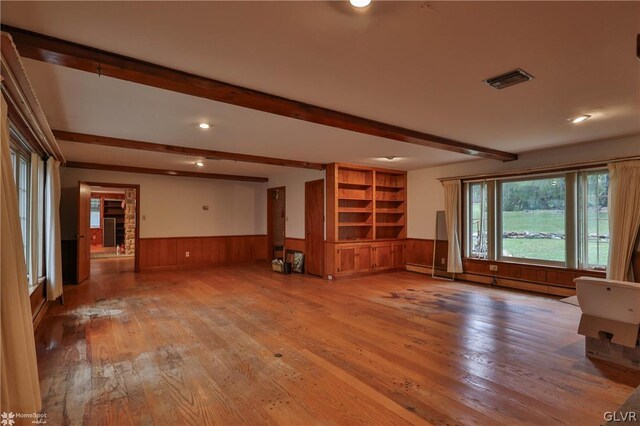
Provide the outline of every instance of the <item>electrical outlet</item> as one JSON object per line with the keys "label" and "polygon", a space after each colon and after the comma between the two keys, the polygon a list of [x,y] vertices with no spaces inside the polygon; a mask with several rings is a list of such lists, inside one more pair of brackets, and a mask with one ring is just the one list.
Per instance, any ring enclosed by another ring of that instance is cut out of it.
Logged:
{"label": "electrical outlet", "polygon": [[185,257],[188,258],[190,257],[190,252],[186,251],[185,253]]}
{"label": "electrical outlet", "polygon": [[498,271],[498,265],[489,265],[489,270],[492,271]]}

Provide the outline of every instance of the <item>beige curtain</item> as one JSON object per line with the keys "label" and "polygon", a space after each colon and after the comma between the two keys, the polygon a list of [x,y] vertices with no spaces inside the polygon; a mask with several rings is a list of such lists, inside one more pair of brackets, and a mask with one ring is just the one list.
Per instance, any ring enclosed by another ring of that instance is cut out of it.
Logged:
{"label": "beige curtain", "polygon": [[40,391],[30,302],[28,293],[27,270],[24,254],[19,218],[17,195],[12,169],[9,147],[9,138],[7,126],[7,104],[2,97],[0,119],[1,129],[0,152],[1,157],[0,224],[0,329],[1,333],[0,344],[0,412],[34,413],[41,409]]}
{"label": "beige curtain", "polygon": [[633,270],[631,263],[633,253],[640,228],[640,160],[634,160],[608,164],[610,178],[608,206],[610,239],[609,260],[607,275],[608,279],[624,281],[634,281]]}
{"label": "beige curtain", "polygon": [[47,177],[45,191],[45,222],[46,238],[45,257],[47,281],[47,300],[55,300],[62,295],[63,291],[61,249],[60,210],[60,201],[61,193],[59,168],[60,162],[50,157],[47,161]]}
{"label": "beige curtain", "polygon": [[461,180],[443,181],[445,200],[445,213],[447,225],[448,247],[448,253],[447,272],[452,273],[462,273],[463,269],[461,255],[461,248],[459,230],[460,204],[461,184]]}
{"label": "beige curtain", "polygon": [[30,184],[30,228],[29,235],[31,251],[28,267],[29,281],[29,285],[33,286],[37,285],[39,273],[39,250],[40,246],[41,224],[38,220],[42,194],[39,185],[39,168],[41,160],[37,153],[32,153],[30,165],[31,169]]}

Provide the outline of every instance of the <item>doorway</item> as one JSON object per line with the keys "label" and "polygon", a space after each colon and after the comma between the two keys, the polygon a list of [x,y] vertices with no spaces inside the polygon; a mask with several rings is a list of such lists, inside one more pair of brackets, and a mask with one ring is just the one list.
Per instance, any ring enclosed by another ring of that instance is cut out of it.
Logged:
{"label": "doorway", "polygon": [[308,274],[323,276],[324,272],[324,179],[305,182],[305,247],[306,269]]}
{"label": "doorway", "polygon": [[140,190],[139,185],[127,184],[95,183],[79,182],[78,232],[77,245],[77,270],[78,284],[90,276],[92,270],[99,272],[112,272],[139,271],[139,204]]}
{"label": "doorway", "polygon": [[286,187],[279,187],[277,188],[271,188],[267,190],[267,236],[268,252],[272,259],[280,258],[284,260],[285,252],[286,216]]}

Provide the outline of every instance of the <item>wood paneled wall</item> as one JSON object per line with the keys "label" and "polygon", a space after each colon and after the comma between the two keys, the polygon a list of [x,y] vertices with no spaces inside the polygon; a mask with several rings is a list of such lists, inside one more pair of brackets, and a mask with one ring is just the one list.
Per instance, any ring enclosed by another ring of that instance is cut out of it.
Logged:
{"label": "wood paneled wall", "polygon": [[[539,285],[527,287],[528,290],[547,292],[554,294],[559,293],[553,287],[571,290],[576,289],[572,279],[582,276],[605,277],[605,272],[572,269],[556,267],[531,265],[496,261],[491,261],[476,259],[463,259],[464,274],[459,278],[484,283],[489,281],[495,272],[489,270],[489,265],[498,265],[498,271],[494,274],[498,280],[502,280],[505,286],[523,288],[514,281],[530,283]],[[405,255],[406,263],[410,265],[424,266],[431,269],[433,258],[433,240],[417,239],[408,239]],[[640,253],[636,253],[634,264],[634,269],[636,277],[636,281],[640,281]]]}
{"label": "wood paneled wall", "polygon": [[490,261],[475,259],[463,259],[463,265],[465,273],[486,276],[493,276],[494,272],[489,270],[490,265],[497,265],[499,270],[494,273],[498,279],[503,278],[538,283],[551,286],[567,287],[568,288],[575,289],[574,279],[581,276],[605,277],[605,273],[600,271],[581,270],[547,266],[527,265],[508,262]]}
{"label": "wood paneled wall", "polygon": [[406,264],[410,264],[431,267],[433,260],[433,240],[421,239],[415,239],[409,238],[406,242],[405,260]]}
{"label": "wood paneled wall", "polygon": [[230,264],[268,259],[267,248],[267,235],[249,235],[247,236],[227,236],[193,237],[151,238],[140,238],[140,265],[141,269],[148,268],[194,265]]}
{"label": "wood paneled wall", "polygon": [[288,250],[294,250],[299,251],[304,253],[305,249],[305,239],[295,238],[286,238],[285,241],[285,248]]}

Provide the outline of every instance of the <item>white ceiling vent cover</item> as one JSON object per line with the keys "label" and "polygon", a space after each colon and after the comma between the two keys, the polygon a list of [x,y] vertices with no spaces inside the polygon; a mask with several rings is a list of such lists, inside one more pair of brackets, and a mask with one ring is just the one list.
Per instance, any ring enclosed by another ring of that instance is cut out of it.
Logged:
{"label": "white ceiling vent cover", "polygon": [[502,89],[518,84],[528,81],[533,79],[534,77],[528,73],[519,68],[512,71],[501,75],[484,80],[484,83],[488,84],[488,85],[497,89]]}

